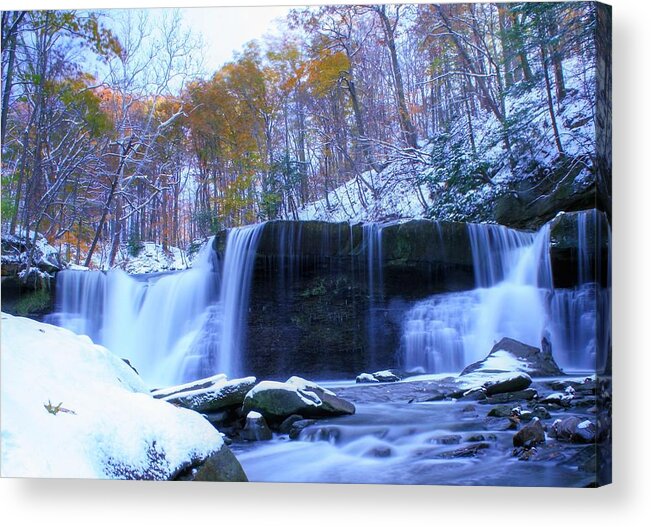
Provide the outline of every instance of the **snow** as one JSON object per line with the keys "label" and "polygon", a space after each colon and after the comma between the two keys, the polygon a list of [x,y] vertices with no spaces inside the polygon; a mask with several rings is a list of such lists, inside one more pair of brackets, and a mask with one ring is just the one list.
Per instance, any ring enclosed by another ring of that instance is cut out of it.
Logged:
{"label": "snow", "polygon": [[1,472],[2,477],[100,478],[146,478],[167,479],[187,465],[204,459],[224,446],[222,436],[201,415],[153,398],[139,376],[119,358],[101,346],[93,344],[88,337],[79,337],[69,330],[2,313]]}
{"label": "snow", "polygon": [[227,379],[226,375],[222,373],[210,377],[193,381],[183,384],[160,389],[153,390],[152,395],[157,398],[161,398],[183,392],[197,391],[199,387],[208,388]]}
{"label": "snow", "polygon": [[252,419],[252,420],[256,419],[260,419],[263,417],[261,413],[251,410],[253,411],[249,411],[246,417],[248,419]]}
{"label": "snow", "polygon": [[[245,377],[247,378],[236,379],[229,381],[225,379],[218,381],[207,387],[189,391],[175,392],[170,395],[163,397],[163,400],[180,404],[185,407],[191,408],[196,410],[213,401],[219,400],[228,395],[252,387],[256,381],[256,377]],[[154,395],[159,398],[159,391]]]}
{"label": "snow", "polygon": [[335,396],[335,393],[329,390],[324,388],[317,384],[297,376],[292,376],[285,382],[302,390],[308,391],[312,391],[316,390],[330,395]]}
{"label": "snow", "polygon": [[258,393],[269,390],[281,390],[296,394],[305,405],[317,407],[321,406],[322,402],[316,393],[308,390],[305,390],[295,385],[276,381],[262,381],[252,388],[246,395],[245,399],[253,398]]}
{"label": "snow", "polygon": [[512,354],[505,350],[498,350],[489,355],[482,363],[481,367],[477,371],[496,371],[511,372],[518,371],[529,372],[531,369],[526,362],[519,359]]}
{"label": "snow", "polygon": [[144,242],[137,256],[123,255],[117,262],[116,267],[123,268],[128,274],[140,274],[179,270],[184,270],[191,266],[190,262],[184,251],[176,247],[170,247],[166,250],[163,249],[162,245],[151,242]]}
{"label": "snow", "polygon": [[583,421],[577,425],[577,428],[582,430],[585,429],[586,429],[592,426],[592,422],[589,420],[585,420]]}
{"label": "snow", "polygon": [[[355,177],[300,208],[296,217],[287,219],[361,222],[427,218],[443,221],[493,221],[492,206],[496,198],[512,189],[513,183],[530,178],[535,185],[538,170],[530,168],[534,165],[543,170],[552,166],[557,161],[558,153],[548,111],[546,89],[541,75],[534,85],[514,85],[505,95],[506,116],[519,124],[511,132],[517,136],[513,152],[518,164],[512,170],[503,141],[503,124],[489,111],[481,111],[473,121],[475,149],[470,144],[467,119],[459,119],[451,124],[450,130],[430,139],[420,139],[416,150],[391,149],[376,159],[386,165],[379,173],[368,171]],[[565,59],[563,65],[567,95],[561,102],[553,101],[557,123],[564,151],[569,155],[586,160],[594,156],[595,146],[594,110],[596,89],[594,64],[579,56]],[[595,183],[594,171],[587,165],[573,181],[574,190],[579,193]],[[492,184],[475,177],[482,165],[492,168]],[[463,174],[454,174],[459,169]]]}

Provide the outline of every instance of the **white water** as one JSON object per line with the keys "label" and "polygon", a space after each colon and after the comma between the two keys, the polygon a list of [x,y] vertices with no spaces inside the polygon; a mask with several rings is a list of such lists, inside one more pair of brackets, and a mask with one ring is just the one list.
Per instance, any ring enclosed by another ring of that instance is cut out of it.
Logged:
{"label": "white water", "polygon": [[468,225],[472,249],[477,290],[439,295],[419,303],[407,313],[403,325],[402,345],[406,369],[423,369],[428,372],[458,372],[467,364],[484,358],[495,343],[505,336],[539,347],[546,321],[545,290],[551,283],[551,269],[547,250],[549,242],[549,228],[544,228],[536,235],[493,225]]}
{"label": "white water", "polygon": [[87,271],[62,271],[57,278],[58,310],[49,321],[90,337],[116,354],[129,360],[150,386],[170,385],[222,372],[231,376],[239,374],[251,274],[258,238],[264,224],[230,230],[228,236],[221,282],[212,239],[202,248],[191,269],[167,274],[139,277],[131,276],[118,269],[106,273]]}
{"label": "white water", "polygon": [[230,230],[227,239],[222,283],[220,295],[220,303],[222,307],[223,319],[221,331],[219,360],[216,372],[222,372],[232,376],[241,374],[242,351],[245,341],[244,331],[246,323],[251,276],[255,259],[255,254],[260,235],[265,224],[257,224]]}
{"label": "white water", "polygon": [[403,322],[402,350],[405,367],[410,370],[423,370],[427,372],[457,372],[465,366],[486,356],[496,342],[506,336],[540,348],[543,337],[551,341],[554,358],[564,370],[591,370],[603,368],[610,338],[610,291],[595,283],[601,263],[597,256],[591,264],[591,249],[586,245],[591,229],[597,229],[597,211],[586,211],[577,217],[578,269],[579,285],[574,289],[553,289],[549,249],[549,226],[544,226],[536,235],[493,225],[468,225],[473,255],[476,290],[434,296],[415,305],[406,315]]}

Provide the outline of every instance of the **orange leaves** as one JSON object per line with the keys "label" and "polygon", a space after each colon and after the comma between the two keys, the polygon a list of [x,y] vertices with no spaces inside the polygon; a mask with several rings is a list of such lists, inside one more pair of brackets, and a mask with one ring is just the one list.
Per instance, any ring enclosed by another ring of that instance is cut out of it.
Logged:
{"label": "orange leaves", "polygon": [[344,52],[340,51],[336,52],[326,48],[320,50],[315,58],[308,65],[307,71],[308,81],[315,95],[322,97],[332,90],[340,80],[348,75],[350,67],[350,62]]}

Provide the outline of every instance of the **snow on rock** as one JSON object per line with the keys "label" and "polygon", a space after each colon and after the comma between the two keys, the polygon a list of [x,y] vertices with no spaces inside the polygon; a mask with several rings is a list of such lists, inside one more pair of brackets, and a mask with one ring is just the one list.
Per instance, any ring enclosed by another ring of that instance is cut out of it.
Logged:
{"label": "snow on rock", "polygon": [[261,413],[265,418],[278,421],[295,414],[305,417],[322,417],[355,413],[354,405],[315,384],[300,378],[296,377],[289,379],[293,382],[261,381],[246,394],[243,405],[243,412],[246,413],[252,410]]}
{"label": "snow on rock", "polygon": [[534,377],[562,375],[562,371],[555,362],[551,353],[542,351],[538,348],[531,346],[510,338],[503,338],[495,345],[485,359],[469,365],[462,371],[461,376],[487,374],[507,372],[525,372]]}
{"label": "snow on rock", "polygon": [[188,269],[191,265],[184,251],[176,247],[170,247],[166,250],[163,249],[162,245],[151,242],[144,242],[141,246],[136,256],[127,255],[120,258],[116,265],[130,274],[140,274],[179,270]]}
{"label": "snow on rock", "polygon": [[122,360],[84,336],[78,336],[68,330],[3,313],[2,318],[1,476],[6,477],[168,479],[184,469],[222,451],[223,437],[200,414],[154,399],[138,375]]}
{"label": "snow on rock", "polygon": [[152,390],[152,395],[156,398],[162,398],[176,394],[204,389],[227,380],[227,376],[222,373],[210,377],[189,382],[184,384],[171,386],[165,388]]}
{"label": "snow on rock", "polygon": [[203,413],[208,412],[216,412],[227,408],[241,406],[247,393],[253,388],[256,382],[256,377],[246,377],[246,378],[230,380],[230,381],[224,379],[207,387],[188,391],[184,391],[167,396],[163,400],[179,406]]}

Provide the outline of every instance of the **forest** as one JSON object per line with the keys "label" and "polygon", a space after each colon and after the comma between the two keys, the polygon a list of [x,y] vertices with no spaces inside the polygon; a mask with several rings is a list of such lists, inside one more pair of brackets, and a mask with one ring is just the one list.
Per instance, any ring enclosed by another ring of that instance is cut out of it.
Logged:
{"label": "forest", "polygon": [[[291,10],[278,33],[249,43],[212,75],[201,75],[198,59],[201,44],[188,27],[183,29],[179,12],[168,13],[153,25],[154,10],[2,12],[2,232],[41,234],[69,261],[91,267],[112,267],[120,249],[135,251],[144,240],[182,248],[221,229],[280,218],[297,219],[308,203],[322,202],[325,209],[336,207],[331,192],[342,187],[365,210],[374,200],[392,193],[412,193],[422,218],[494,221],[488,206],[496,193],[514,193],[513,181],[550,172],[558,163],[595,170],[595,3],[575,3],[325,6]],[[610,193],[607,181],[596,179],[605,204]],[[390,211],[375,210],[369,220],[390,219]],[[468,211],[463,201],[484,187]]]}

